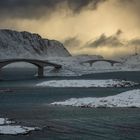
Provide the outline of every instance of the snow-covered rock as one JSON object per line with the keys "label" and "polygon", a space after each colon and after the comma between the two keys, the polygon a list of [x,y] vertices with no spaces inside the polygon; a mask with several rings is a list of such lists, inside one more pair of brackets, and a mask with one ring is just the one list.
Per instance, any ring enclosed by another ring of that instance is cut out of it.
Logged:
{"label": "snow-covered rock", "polygon": [[70,56],[70,54],[65,48],[62,43],[58,42],[59,41],[53,40],[43,39],[40,35],[27,32],[20,32],[9,30],[0,30],[0,59],[11,58],[45,58],[50,56],[54,57],[53,56],[57,57],[60,56],[65,57]]}
{"label": "snow-covered rock", "polygon": [[61,102],[55,102],[51,104],[54,105],[64,105],[68,106],[85,107],[91,107],[95,108],[100,107],[140,107],[140,89],[136,89],[138,90],[133,90],[125,92],[122,93],[117,95],[105,97],[97,98],[90,98],[92,97],[86,98],[72,98],[68,100]]}
{"label": "snow-covered rock", "polygon": [[30,131],[39,130],[39,128],[35,127],[28,127],[17,125],[16,126],[14,121],[11,121],[6,118],[0,118],[0,134],[10,135],[25,134],[29,133]]}
{"label": "snow-covered rock", "polygon": [[0,125],[9,124],[13,123],[11,122],[13,121],[10,121],[6,118],[0,118]]}
{"label": "snow-covered rock", "polygon": [[88,87],[86,88],[91,87],[130,87],[138,85],[138,83],[130,82],[132,81],[116,80],[110,79],[108,80],[54,80],[46,81],[36,84],[36,86],[45,87]]}
{"label": "snow-covered rock", "polygon": [[26,127],[18,125],[2,125],[4,126],[0,126],[0,134],[11,135],[24,134],[26,134],[30,132],[31,131],[33,131],[37,129],[33,127]]}

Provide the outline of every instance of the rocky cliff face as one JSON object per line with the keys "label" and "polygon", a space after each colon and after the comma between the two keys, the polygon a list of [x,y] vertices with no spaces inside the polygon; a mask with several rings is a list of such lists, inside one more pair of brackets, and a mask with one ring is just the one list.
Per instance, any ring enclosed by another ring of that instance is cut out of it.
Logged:
{"label": "rocky cliff face", "polygon": [[11,58],[35,58],[56,57],[60,57],[58,56],[65,57],[70,56],[70,54],[61,43],[55,40],[53,40],[43,39],[40,35],[27,32],[20,32],[9,30],[0,30],[0,59]]}

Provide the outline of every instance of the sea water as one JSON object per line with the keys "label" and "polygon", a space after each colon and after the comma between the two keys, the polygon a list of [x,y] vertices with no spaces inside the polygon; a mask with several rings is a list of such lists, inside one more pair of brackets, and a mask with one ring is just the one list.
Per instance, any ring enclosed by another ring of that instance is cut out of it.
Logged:
{"label": "sea water", "polygon": [[15,136],[7,135],[0,135],[0,140],[64,140],[140,140],[140,108],[83,108],[77,107],[55,106],[49,104],[56,101],[61,101],[66,100],[70,98],[93,97],[105,97],[110,95],[114,95],[135,88],[44,88],[39,88],[35,86],[37,82],[38,83],[46,80],[57,79],[57,80],[62,79],[120,79],[131,80],[135,82],[140,82],[140,72],[117,72],[113,73],[93,74],[88,75],[80,77],[46,77],[42,79],[38,79],[37,77],[34,77],[36,70],[26,70],[20,69],[15,71],[11,69],[5,71],[2,76],[2,80],[0,82],[0,88],[4,90],[5,89],[9,90],[0,94],[0,117],[6,117],[15,120],[17,124],[28,126],[37,126],[43,129],[41,130],[32,132],[27,135],[19,135]]}

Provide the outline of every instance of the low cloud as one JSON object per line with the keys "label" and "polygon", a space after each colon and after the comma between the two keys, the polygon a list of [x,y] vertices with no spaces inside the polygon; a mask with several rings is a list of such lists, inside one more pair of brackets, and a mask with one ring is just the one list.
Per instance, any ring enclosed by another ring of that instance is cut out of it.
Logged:
{"label": "low cloud", "polygon": [[98,38],[93,40],[94,41],[88,41],[84,44],[82,44],[82,40],[80,40],[75,37],[69,38],[65,40],[64,45],[70,50],[72,54],[82,54],[101,55],[107,58],[111,58],[123,56],[133,54],[135,53],[136,49],[135,47],[137,47],[137,53],[140,52],[140,38],[128,39],[124,39],[123,36],[123,32],[120,30],[118,30],[115,34],[108,36],[104,34],[101,34]]}
{"label": "low cloud", "polygon": [[93,48],[101,47],[105,46],[112,47],[122,46],[123,44],[123,43],[120,39],[120,34],[121,36],[122,32],[121,30],[118,30],[115,34],[110,36],[105,36],[107,35],[103,34],[98,38],[96,40],[87,42],[85,45],[87,47],[95,47]]}
{"label": "low cloud", "polygon": [[68,49],[78,47],[81,45],[81,41],[76,37],[70,37],[68,38],[63,41],[62,41],[65,47],[70,48]]}
{"label": "low cloud", "polygon": [[128,45],[135,46],[140,46],[140,39],[133,39],[129,41],[128,44]]}

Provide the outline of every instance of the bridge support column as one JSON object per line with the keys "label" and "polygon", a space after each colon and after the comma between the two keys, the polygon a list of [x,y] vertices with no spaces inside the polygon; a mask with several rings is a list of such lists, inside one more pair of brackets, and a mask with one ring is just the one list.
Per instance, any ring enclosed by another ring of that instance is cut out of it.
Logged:
{"label": "bridge support column", "polygon": [[44,67],[38,67],[38,77],[40,78],[44,77]]}
{"label": "bridge support column", "polygon": [[114,66],[114,63],[111,63],[111,66]]}
{"label": "bridge support column", "polygon": [[93,63],[91,62],[89,62],[90,67],[92,67]]}
{"label": "bridge support column", "polygon": [[2,69],[2,67],[0,67],[0,79],[1,81],[2,73],[1,75]]}

